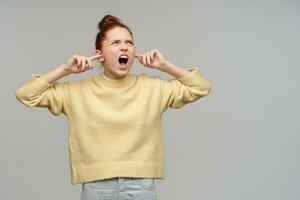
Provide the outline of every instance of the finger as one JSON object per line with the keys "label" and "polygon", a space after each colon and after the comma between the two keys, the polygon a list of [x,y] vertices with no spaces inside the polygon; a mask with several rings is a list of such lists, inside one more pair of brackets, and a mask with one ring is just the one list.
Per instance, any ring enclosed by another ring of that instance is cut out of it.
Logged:
{"label": "finger", "polygon": [[81,61],[81,69],[83,72],[85,65],[85,61],[83,57],[82,56],[80,57]]}
{"label": "finger", "polygon": [[79,62],[78,56],[74,55],[73,57],[75,61],[75,64],[77,64],[77,68],[78,68]]}
{"label": "finger", "polygon": [[154,52],[151,52],[150,56],[151,60],[152,63],[154,59]]}
{"label": "finger", "polygon": [[90,65],[89,60],[87,57],[85,57],[83,58],[85,63],[84,68],[85,71],[89,69],[90,69]]}
{"label": "finger", "polygon": [[90,70],[92,67],[92,63],[90,59],[87,59],[88,65]]}
{"label": "finger", "polygon": [[157,56],[158,59],[162,59],[163,57],[159,51],[159,50],[156,49],[154,52],[154,56]]}
{"label": "finger", "polygon": [[142,57],[144,55],[142,54],[135,54],[135,57],[138,58]]}
{"label": "finger", "polygon": [[142,56],[142,61],[143,65],[146,65],[146,57],[145,56],[146,55]]}
{"label": "finger", "polygon": [[137,58],[140,63],[142,62],[142,58],[137,56],[136,55],[136,60]]}
{"label": "finger", "polygon": [[146,56],[146,63],[149,67],[150,63],[150,57],[149,52]]}
{"label": "finger", "polygon": [[101,55],[95,55],[88,58],[92,61],[97,59],[101,57]]}
{"label": "finger", "polygon": [[144,64],[143,57],[144,56],[140,57],[141,64],[145,65]]}
{"label": "finger", "polygon": [[145,67],[145,63],[143,61],[143,55],[141,54],[137,54],[139,55],[136,55],[137,60],[138,58],[139,63],[143,64]]}
{"label": "finger", "polygon": [[90,60],[90,65],[89,69],[91,70],[95,68],[97,66],[93,64],[92,63]]}
{"label": "finger", "polygon": [[145,56],[144,62],[147,67],[148,65],[147,60],[148,54],[149,53],[145,54],[144,58]]}
{"label": "finger", "polygon": [[87,59],[88,66],[88,70],[96,68],[94,67],[96,66],[92,63],[91,59],[87,58],[86,61]]}
{"label": "finger", "polygon": [[140,64],[141,62],[142,64],[142,61],[140,57],[137,57],[137,58]]}
{"label": "finger", "polygon": [[136,58],[138,59],[140,63],[144,65],[143,60],[143,56]]}
{"label": "finger", "polygon": [[81,60],[79,56],[76,56],[77,66],[77,67],[80,71],[81,65]]}

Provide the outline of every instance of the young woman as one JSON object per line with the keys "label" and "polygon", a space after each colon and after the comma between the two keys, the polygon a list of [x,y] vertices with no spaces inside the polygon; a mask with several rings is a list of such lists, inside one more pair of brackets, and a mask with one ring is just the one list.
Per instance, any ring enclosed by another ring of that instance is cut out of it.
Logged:
{"label": "young woman", "polygon": [[[97,35],[95,44],[96,50],[95,55],[89,57],[74,55],[64,64],[45,74],[32,74],[28,81],[16,91],[16,98],[22,103],[30,107],[46,107],[54,115],[64,114],[68,118],[69,138],[69,150],[72,184],[82,184],[81,200],[100,199],[157,199],[154,179],[164,179],[164,169],[163,144],[161,129],[161,121],[163,112],[168,108],[178,109],[183,106],[209,94],[211,86],[196,66],[184,69],[172,63],[163,57],[159,50],[155,49],[143,54],[136,53],[134,44],[133,35],[130,29],[117,18],[107,14],[98,24],[100,30]],[[157,76],[150,76],[143,73],[138,75],[130,73],[130,68],[136,58],[145,67],[162,71],[175,77],[170,80],[165,80]],[[91,62],[99,60],[104,72],[86,79],[59,82],[55,82],[60,78],[72,74],[79,74],[97,67]]]}

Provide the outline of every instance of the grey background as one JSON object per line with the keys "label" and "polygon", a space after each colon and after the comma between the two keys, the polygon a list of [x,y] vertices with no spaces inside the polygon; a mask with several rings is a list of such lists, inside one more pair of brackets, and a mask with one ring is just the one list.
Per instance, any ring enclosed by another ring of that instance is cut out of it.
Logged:
{"label": "grey background", "polygon": [[[203,199],[208,200],[287,200],[300,199],[299,144],[300,140],[299,121],[299,56],[299,10],[300,6],[299,1],[257,1],[209,0],[163,1],[107,1],[42,1],[0,0],[1,44],[1,124],[0,155],[0,200],[35,199],[51,200],[79,199],[81,186],[71,184],[68,154],[66,117],[62,115],[55,117],[47,109],[26,107],[15,99],[15,92],[29,77],[31,73],[45,73],[64,63],[75,53],[87,56],[94,54],[94,41],[97,31],[97,23],[106,14],[112,14],[122,19],[133,31],[137,51],[142,53],[157,47],[167,59],[183,67],[198,66],[206,78],[213,86],[211,94],[178,110],[169,109],[164,113],[163,128],[165,155],[165,180],[156,182],[159,200]],[[167,79],[172,78],[170,75],[148,69],[135,62],[131,72],[158,75]],[[78,75],[72,75],[62,79],[79,79],[100,72],[99,63],[97,70]]]}

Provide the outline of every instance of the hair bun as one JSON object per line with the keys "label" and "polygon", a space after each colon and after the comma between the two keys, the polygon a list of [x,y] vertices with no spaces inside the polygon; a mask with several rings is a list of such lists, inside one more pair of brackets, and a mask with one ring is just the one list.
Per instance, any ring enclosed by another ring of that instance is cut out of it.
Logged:
{"label": "hair bun", "polygon": [[105,39],[106,35],[107,32],[112,29],[116,27],[119,27],[127,29],[133,38],[133,35],[129,27],[123,23],[120,19],[114,16],[110,15],[105,15],[98,24],[99,31],[97,34],[95,43],[95,47],[97,50],[101,50],[102,48],[102,44]]}
{"label": "hair bun", "polygon": [[99,23],[98,22],[98,27],[100,31],[106,26],[110,24],[120,24],[121,22],[122,21],[118,18],[114,16],[110,15],[106,15],[106,17],[105,15]]}

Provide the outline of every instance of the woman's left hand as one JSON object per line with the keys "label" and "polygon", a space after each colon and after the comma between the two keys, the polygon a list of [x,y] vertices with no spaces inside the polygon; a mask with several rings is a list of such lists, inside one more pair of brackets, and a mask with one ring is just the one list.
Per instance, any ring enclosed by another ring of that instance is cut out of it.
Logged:
{"label": "woman's left hand", "polygon": [[163,66],[166,65],[167,61],[159,51],[158,49],[154,49],[154,50],[149,51],[144,54],[136,54],[135,57],[136,58],[138,59],[140,63],[144,65],[144,67],[155,68],[153,69],[158,69]]}

